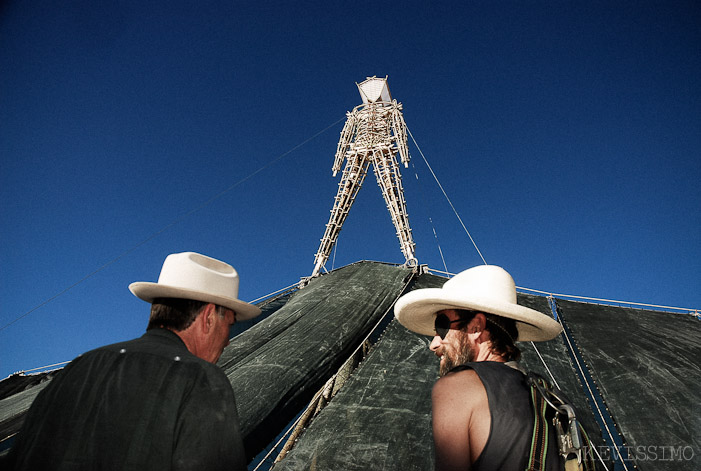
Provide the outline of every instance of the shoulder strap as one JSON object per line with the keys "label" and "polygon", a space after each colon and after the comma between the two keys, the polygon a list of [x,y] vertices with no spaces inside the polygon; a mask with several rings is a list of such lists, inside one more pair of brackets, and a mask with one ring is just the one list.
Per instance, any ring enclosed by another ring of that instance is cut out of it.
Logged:
{"label": "shoulder strap", "polygon": [[531,397],[534,413],[534,424],[530,450],[530,455],[526,471],[545,471],[545,467],[547,455],[549,428],[548,421],[546,417],[547,408],[547,404],[542,394],[539,394],[536,387],[531,383]]}
{"label": "shoulder strap", "polygon": [[530,455],[526,471],[545,471],[549,430],[549,423],[551,419],[557,433],[559,450],[564,459],[566,471],[573,471],[594,470],[594,464],[587,450],[591,448],[588,437],[577,420],[574,409],[563,393],[538,374],[529,371],[527,375],[527,381],[531,389],[531,397],[535,416]]}

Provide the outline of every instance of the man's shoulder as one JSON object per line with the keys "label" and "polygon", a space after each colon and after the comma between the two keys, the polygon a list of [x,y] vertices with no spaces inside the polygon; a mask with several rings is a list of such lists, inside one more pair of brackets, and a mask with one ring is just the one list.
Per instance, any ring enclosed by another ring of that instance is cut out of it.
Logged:
{"label": "man's shoulder", "polygon": [[485,361],[481,361],[477,362],[473,362],[457,366],[450,370],[450,373],[455,373],[463,371],[474,371],[480,378],[484,375],[497,376],[513,376],[519,378],[525,376],[525,372],[517,362]]}
{"label": "man's shoulder", "polygon": [[431,393],[434,417],[438,417],[442,423],[451,423],[455,421],[459,423],[467,423],[476,411],[484,410],[487,406],[488,402],[486,390],[475,370],[471,369],[462,369],[443,375],[434,385]]}
{"label": "man's shoulder", "polygon": [[[83,355],[85,356],[95,354],[111,352],[112,353],[145,356],[155,359],[160,358],[167,361],[173,360],[191,363],[200,363],[198,358],[189,352],[183,341],[174,333],[166,329],[153,329],[145,332],[142,336],[129,340],[102,346]],[[202,359],[201,363],[206,363]]]}
{"label": "man's shoulder", "polygon": [[502,362],[486,361],[484,362],[474,362],[461,365],[452,369],[435,383],[434,388],[434,394],[444,392],[447,394],[457,391],[466,395],[480,392],[485,390],[484,379],[485,374],[487,379],[498,377],[513,377],[520,380],[524,376],[522,372]]}
{"label": "man's shoulder", "polygon": [[450,394],[454,394],[457,392],[462,395],[470,395],[476,391],[484,390],[484,387],[476,371],[471,368],[468,367],[464,368],[459,368],[452,370],[448,373],[440,378],[433,386],[433,395]]}
{"label": "man's shoulder", "polygon": [[81,357],[89,358],[96,355],[112,354],[125,355],[125,359],[139,357],[144,361],[155,363],[177,363],[182,368],[199,370],[208,376],[226,380],[226,376],[221,368],[196,356],[189,351],[182,340],[175,334],[165,329],[151,329],[140,337],[125,341],[106,345],[84,353]]}
{"label": "man's shoulder", "polygon": [[233,395],[232,385],[225,373],[220,367],[197,357],[186,349],[170,344],[145,342],[143,337],[129,341],[105,346],[86,353],[73,362],[77,364],[71,378],[84,378],[89,374],[101,374],[106,377],[118,371],[120,376],[135,385],[139,383],[143,387],[157,383],[164,378],[168,378],[169,383],[173,389],[183,388],[196,395],[203,395],[209,398],[220,397],[230,400]]}

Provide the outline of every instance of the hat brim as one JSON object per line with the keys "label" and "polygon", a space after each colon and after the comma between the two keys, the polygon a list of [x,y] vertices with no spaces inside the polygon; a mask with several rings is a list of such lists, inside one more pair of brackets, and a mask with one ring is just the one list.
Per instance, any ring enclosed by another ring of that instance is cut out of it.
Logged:
{"label": "hat brim", "polygon": [[512,319],[516,322],[518,330],[518,341],[545,341],[550,340],[557,336],[561,330],[560,324],[552,318],[536,310],[519,305],[486,298],[473,297],[467,298],[461,298],[440,288],[424,288],[407,293],[396,302],[394,310],[396,319],[408,329],[423,335],[436,336],[434,323],[437,312],[447,309],[467,309],[496,315]]}
{"label": "hat brim", "polygon": [[158,298],[170,298],[189,299],[216,304],[233,310],[236,314],[236,320],[241,321],[251,319],[259,315],[261,311],[258,307],[235,298],[214,295],[210,293],[165,285],[151,282],[136,282],[129,285],[130,291],[139,298],[147,302],[151,303]]}

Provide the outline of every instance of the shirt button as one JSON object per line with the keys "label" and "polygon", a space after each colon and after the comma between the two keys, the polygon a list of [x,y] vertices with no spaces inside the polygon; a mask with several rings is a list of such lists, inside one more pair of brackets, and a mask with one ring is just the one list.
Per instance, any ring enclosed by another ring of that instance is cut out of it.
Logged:
{"label": "shirt button", "polygon": [[122,354],[126,352],[126,349],[122,348],[119,353],[123,353]]}
{"label": "shirt button", "polygon": [[178,356],[175,356],[174,360],[176,361],[180,361],[182,359]]}

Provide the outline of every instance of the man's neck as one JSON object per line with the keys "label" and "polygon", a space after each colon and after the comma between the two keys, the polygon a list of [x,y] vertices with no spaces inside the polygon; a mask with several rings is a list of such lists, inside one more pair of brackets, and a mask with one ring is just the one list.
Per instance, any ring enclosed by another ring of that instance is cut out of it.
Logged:
{"label": "man's neck", "polygon": [[474,361],[478,362],[483,361],[502,362],[506,362],[506,359],[500,354],[493,353],[491,341],[486,341],[476,345],[476,349],[477,353],[475,357]]}

